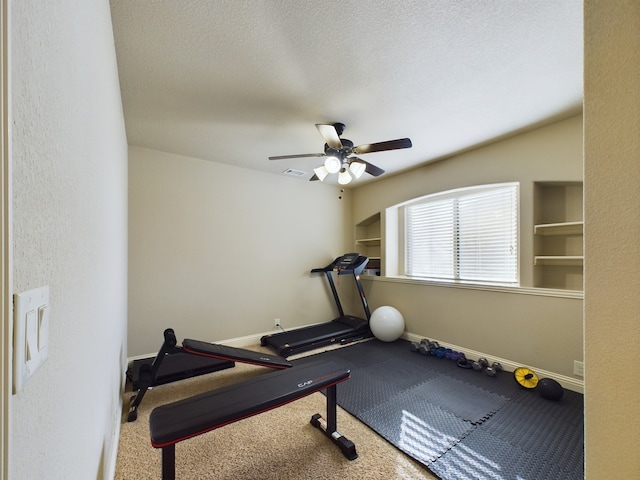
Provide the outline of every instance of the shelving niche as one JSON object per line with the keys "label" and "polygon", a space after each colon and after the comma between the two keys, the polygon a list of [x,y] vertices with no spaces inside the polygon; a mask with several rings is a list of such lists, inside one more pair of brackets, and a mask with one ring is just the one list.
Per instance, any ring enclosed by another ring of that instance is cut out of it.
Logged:
{"label": "shelving niche", "polygon": [[355,250],[359,253],[368,257],[369,262],[365,271],[366,273],[375,275],[376,270],[380,275],[381,261],[381,218],[380,213],[376,213],[355,225]]}
{"label": "shelving niche", "polygon": [[535,182],[534,187],[534,281],[535,287],[575,290],[583,290],[583,216],[582,205],[583,191],[582,182]]}

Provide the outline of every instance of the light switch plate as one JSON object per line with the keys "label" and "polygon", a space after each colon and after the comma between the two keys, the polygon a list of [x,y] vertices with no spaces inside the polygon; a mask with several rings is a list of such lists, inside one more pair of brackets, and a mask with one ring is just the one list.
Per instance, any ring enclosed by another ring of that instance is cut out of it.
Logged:
{"label": "light switch plate", "polygon": [[20,293],[14,294],[14,394],[19,392],[24,384],[38,369],[48,357],[50,308],[49,303],[49,287],[45,286]]}

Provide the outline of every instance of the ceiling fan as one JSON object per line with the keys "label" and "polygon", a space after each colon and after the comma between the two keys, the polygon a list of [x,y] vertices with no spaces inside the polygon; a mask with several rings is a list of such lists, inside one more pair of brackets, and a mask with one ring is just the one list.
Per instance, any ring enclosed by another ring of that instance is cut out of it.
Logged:
{"label": "ceiling fan", "polygon": [[314,174],[309,181],[323,180],[330,174],[338,173],[338,184],[345,185],[349,183],[355,178],[360,178],[365,172],[376,177],[384,173],[384,170],[354,155],[360,155],[364,154],[413,147],[410,138],[405,138],[369,144],[354,146],[352,141],[340,137],[344,131],[345,125],[340,123],[332,124],[315,124],[325,141],[324,153],[317,153],[277,156],[269,157],[269,160],[277,160],[310,157],[326,157],[324,164],[314,169]]}

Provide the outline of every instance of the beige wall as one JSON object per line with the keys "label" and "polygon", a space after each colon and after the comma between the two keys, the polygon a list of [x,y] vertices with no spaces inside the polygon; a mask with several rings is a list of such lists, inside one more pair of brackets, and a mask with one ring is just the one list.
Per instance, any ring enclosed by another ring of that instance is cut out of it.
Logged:
{"label": "beige wall", "polygon": [[582,360],[582,300],[576,299],[465,289],[427,286],[374,280],[365,283],[365,291],[372,310],[382,305],[392,305],[399,309],[405,319],[407,331],[420,336],[459,346],[465,349],[483,353],[487,358],[496,357],[573,378],[573,359]]}
{"label": "beige wall", "polygon": [[129,356],[154,353],[161,346],[163,329],[173,326],[178,337],[215,341],[272,332],[275,318],[280,318],[284,328],[327,321],[336,317],[337,313],[323,276],[309,273],[312,268],[325,266],[347,249],[351,222],[348,191],[339,200],[339,188],[286,176],[262,173],[236,167],[139,148],[131,146],[129,169]]}
{"label": "beige wall", "polygon": [[12,121],[13,255],[13,292],[19,292],[45,285],[50,286],[50,327],[49,358],[11,400],[10,479],[103,479],[113,475],[122,404],[120,393],[126,365],[127,243],[127,149],[108,1],[42,2],[38,0],[12,1],[11,42]]}
{"label": "beige wall", "polygon": [[585,252],[585,367],[586,473],[588,479],[625,479],[640,478],[640,458],[637,451],[640,440],[640,420],[638,416],[638,385],[633,375],[640,360],[640,164],[640,4],[636,1],[609,2],[602,0],[586,0],[585,5]]}
{"label": "beige wall", "polygon": [[[563,121],[506,139],[403,174],[391,176],[359,188],[353,193],[355,222],[359,222],[371,215],[401,202],[428,194],[466,186],[515,181],[520,182],[520,256],[521,286],[533,286],[533,183],[537,181],[582,181],[582,116],[578,115]],[[429,141],[427,136],[415,141]]]}
{"label": "beige wall", "polygon": [[[393,305],[402,312],[409,332],[503,359],[566,376],[579,382],[580,378],[573,375],[573,361],[582,359],[582,300],[578,298],[565,298],[542,296],[543,290],[529,294],[523,294],[401,283],[381,278],[367,281],[365,290],[373,309],[381,305]],[[406,173],[393,176],[359,188],[354,193],[354,220],[358,222],[370,215],[403,201],[430,193],[477,184],[520,181],[520,198],[521,286],[533,286],[533,181],[582,181],[582,115],[509,138]]]}

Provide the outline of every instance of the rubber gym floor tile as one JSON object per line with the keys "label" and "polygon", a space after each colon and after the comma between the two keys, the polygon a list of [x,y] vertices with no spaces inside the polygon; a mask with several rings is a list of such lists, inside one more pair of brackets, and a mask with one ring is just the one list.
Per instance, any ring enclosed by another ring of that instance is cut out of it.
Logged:
{"label": "rubber gym floor tile", "polygon": [[380,405],[362,413],[358,417],[382,436],[398,448],[419,461],[426,463],[431,462],[448,450],[462,437],[472,430],[473,426],[469,423],[431,403],[406,392],[402,392]]}
{"label": "rubber gym floor tile", "polygon": [[530,407],[514,404],[509,404],[504,407],[482,426],[482,430],[515,446],[525,451],[537,452],[549,461],[559,464],[569,461],[569,466],[575,459],[583,456],[584,442],[584,435],[582,425],[566,422],[556,416],[538,411]]}
{"label": "rubber gym floor tile", "polygon": [[490,392],[446,375],[440,375],[413,387],[409,392],[417,397],[437,405],[469,422],[476,424],[483,422],[510,400],[506,397]]}
{"label": "rubber gym floor tile", "polygon": [[369,366],[391,359],[398,358],[398,354],[404,342],[402,341],[388,343],[382,342],[376,339],[373,339],[368,341],[359,343],[350,347],[332,351],[338,358],[342,358],[352,366]]}
{"label": "rubber gym floor tile", "polygon": [[396,357],[397,349],[393,348],[390,349],[384,348],[383,342],[374,339],[368,341],[336,349],[318,353],[305,357],[294,360],[292,363],[304,363],[317,360],[319,355],[329,357],[337,363],[351,369],[368,366]]}
{"label": "rubber gym floor tile", "polygon": [[423,355],[410,351],[410,343],[407,343],[407,350],[410,354],[404,353],[403,358],[413,358],[415,362],[429,368],[436,369],[442,373],[458,379],[476,386],[485,390],[497,393],[511,399],[515,398],[522,394],[523,388],[518,385],[510,372],[500,372],[494,377],[490,377],[483,372],[479,372],[472,369],[465,369],[457,366],[456,362],[451,361],[444,358],[438,358],[433,356]]}
{"label": "rubber gym floor tile", "polygon": [[479,372],[472,369],[464,369],[457,367],[458,373],[449,373],[454,377],[488,391],[499,394],[510,399],[515,399],[527,392],[515,381],[511,372],[498,372],[495,377],[488,377],[483,371]]}
{"label": "rubber gym floor tile", "polygon": [[565,390],[561,399],[557,401],[548,400],[540,396],[536,390],[525,390],[526,395],[519,396],[516,400],[517,404],[531,408],[536,411],[554,416],[560,418],[564,421],[578,425],[583,425],[584,419],[584,398],[582,394],[573,391]]}
{"label": "rubber gym floor tile", "polygon": [[427,378],[432,378],[439,375],[435,370],[421,368],[417,368],[411,363],[399,358],[393,358],[371,366],[353,369],[350,380],[338,385],[338,404],[349,412],[356,415],[384,402],[391,397],[422,382]]}
{"label": "rubber gym floor tile", "polygon": [[435,369],[427,368],[401,358],[395,357],[376,364],[360,368],[357,372],[363,372],[379,382],[395,385],[399,389],[405,389],[410,388],[424,381],[435,378],[441,374]]}
{"label": "rubber gym floor tile", "polygon": [[505,441],[480,428],[472,432],[428,467],[433,472],[440,477],[445,479],[466,480],[484,480],[488,479],[503,480],[583,480],[583,472],[582,463],[571,465],[557,462],[534,450],[524,450]]}

